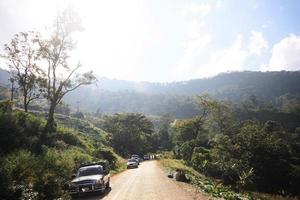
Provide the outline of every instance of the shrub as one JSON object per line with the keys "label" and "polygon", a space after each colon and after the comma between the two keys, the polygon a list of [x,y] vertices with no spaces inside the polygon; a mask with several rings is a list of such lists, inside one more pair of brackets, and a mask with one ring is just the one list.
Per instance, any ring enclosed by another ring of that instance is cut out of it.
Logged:
{"label": "shrub", "polygon": [[3,101],[0,101],[0,112],[3,113],[10,113],[12,110],[12,105],[13,103],[11,101],[7,100]]}
{"label": "shrub", "polygon": [[75,149],[69,149],[65,151],[58,150],[54,148],[48,148],[39,161],[39,169],[35,170],[39,178],[34,184],[34,188],[38,193],[39,199],[55,199],[61,197],[67,198],[69,197],[67,189],[68,189],[68,185],[73,174],[79,164],[79,162],[83,162],[89,160],[90,162],[91,157]]}
{"label": "shrub", "polygon": [[111,168],[115,168],[116,166],[117,159],[117,155],[115,154],[111,148],[105,147],[103,146],[99,148],[94,151],[93,154],[94,156],[100,159],[103,159],[109,161],[110,165]]}
{"label": "shrub", "polygon": [[28,199],[32,198],[37,195],[33,191],[32,185],[37,179],[37,175],[36,177],[35,170],[37,169],[37,165],[38,159],[28,151],[24,150],[14,152],[8,155],[2,160],[0,168],[0,199]]}
{"label": "shrub", "polygon": [[36,150],[39,140],[39,139],[42,134],[43,126],[43,122],[39,119],[35,117],[30,114],[22,112],[6,113],[0,113],[0,151],[5,154],[21,148],[25,149]]}

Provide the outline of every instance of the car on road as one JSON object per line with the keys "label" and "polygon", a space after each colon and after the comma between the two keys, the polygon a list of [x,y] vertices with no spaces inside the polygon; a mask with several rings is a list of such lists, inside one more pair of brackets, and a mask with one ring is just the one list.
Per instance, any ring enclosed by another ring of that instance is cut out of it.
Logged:
{"label": "car on road", "polygon": [[127,163],[127,169],[132,168],[137,168],[138,167],[138,163],[136,159],[129,159]]}
{"label": "car on road", "polygon": [[150,160],[150,155],[145,155],[143,156],[144,160]]}
{"label": "car on road", "polygon": [[131,154],[131,159],[136,159],[138,163],[139,165],[142,160],[139,156],[140,155],[133,154],[132,156]]}
{"label": "car on road", "polygon": [[71,195],[77,195],[85,193],[95,192],[99,192],[104,193],[105,189],[110,187],[110,178],[109,169],[107,165],[103,164],[89,164],[91,165],[86,165],[79,168],[73,180],[71,181],[70,190]]}

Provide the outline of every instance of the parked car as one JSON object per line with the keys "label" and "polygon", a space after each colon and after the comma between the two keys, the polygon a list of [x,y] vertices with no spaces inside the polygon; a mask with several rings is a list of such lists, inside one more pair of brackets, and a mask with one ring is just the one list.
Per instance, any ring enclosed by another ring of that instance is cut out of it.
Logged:
{"label": "parked car", "polygon": [[136,159],[138,161],[138,165],[142,160],[139,156],[140,155],[133,154],[132,156],[131,154],[131,159]]}
{"label": "parked car", "polygon": [[137,168],[138,167],[138,163],[136,159],[129,159],[127,163],[127,169],[132,168]]}
{"label": "parked car", "polygon": [[143,156],[144,160],[150,160],[150,155],[145,155]]}
{"label": "parked car", "polygon": [[101,192],[102,194],[105,190],[105,189],[110,187],[110,179],[109,168],[105,164],[99,165],[101,164],[90,164],[79,168],[74,178],[71,182],[70,191],[71,195],[76,195],[84,193],[97,192]]}

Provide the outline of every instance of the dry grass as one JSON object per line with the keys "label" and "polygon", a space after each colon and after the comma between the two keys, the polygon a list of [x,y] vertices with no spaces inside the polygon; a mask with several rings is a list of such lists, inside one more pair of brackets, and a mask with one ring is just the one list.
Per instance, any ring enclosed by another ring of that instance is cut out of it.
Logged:
{"label": "dry grass", "polygon": [[160,159],[158,163],[165,168],[170,171],[176,171],[174,170],[179,169],[183,171],[188,174],[199,177],[203,176],[192,168],[185,165],[183,161],[182,160],[170,159]]}

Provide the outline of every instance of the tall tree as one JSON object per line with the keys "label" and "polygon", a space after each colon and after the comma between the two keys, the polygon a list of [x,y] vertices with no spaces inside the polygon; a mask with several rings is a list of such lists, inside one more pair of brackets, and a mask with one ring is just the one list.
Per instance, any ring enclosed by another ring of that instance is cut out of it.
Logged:
{"label": "tall tree", "polygon": [[163,150],[170,150],[172,146],[172,143],[170,133],[170,128],[171,130],[170,124],[173,120],[171,116],[168,114],[164,114],[160,119],[160,125],[158,130],[159,148]]}
{"label": "tall tree", "polygon": [[151,137],[154,132],[154,128],[152,122],[145,116],[141,114],[135,113],[131,113],[127,114],[117,114],[110,116],[105,116],[104,125],[103,129],[112,134],[111,142],[114,149],[120,154],[124,156],[127,156],[131,154],[142,154],[146,153],[152,149],[151,144]]}
{"label": "tall tree", "polygon": [[41,74],[41,71],[37,63],[40,59],[39,48],[39,44],[38,42],[40,37],[39,34],[33,31],[27,32],[22,32],[15,34],[13,38],[10,43],[6,44],[4,49],[5,53],[2,55],[8,62],[12,76],[10,80],[16,81],[22,93],[23,99],[23,106],[26,113],[28,110],[28,106],[31,101],[40,97],[42,92],[38,89],[39,87],[39,74]]}
{"label": "tall tree", "polygon": [[82,85],[86,85],[91,84],[96,81],[96,79],[92,72],[92,71],[80,74],[81,73],[76,73],[81,66],[82,65],[78,62],[77,66],[71,67],[68,61],[71,49],[72,51],[75,47],[75,44],[72,39],[72,33],[79,31],[82,29],[80,25],[80,19],[78,15],[70,8],[63,12],[58,14],[55,23],[53,32],[50,38],[51,39],[40,41],[42,59],[46,61],[47,65],[45,80],[46,96],[50,104],[47,122],[45,129],[47,133],[55,130],[56,126],[54,119],[54,114],[56,106],[60,103],[63,97],[68,93],[76,89]]}
{"label": "tall tree", "polygon": [[222,133],[226,134],[230,134],[232,130],[230,130],[234,127],[232,127],[234,120],[232,111],[229,106],[229,105],[224,102],[219,102],[213,99],[209,96],[207,94],[203,94],[205,95],[198,96],[197,101],[202,110],[202,115],[200,118],[206,117],[210,118],[210,124],[211,122],[214,128],[214,132]]}

